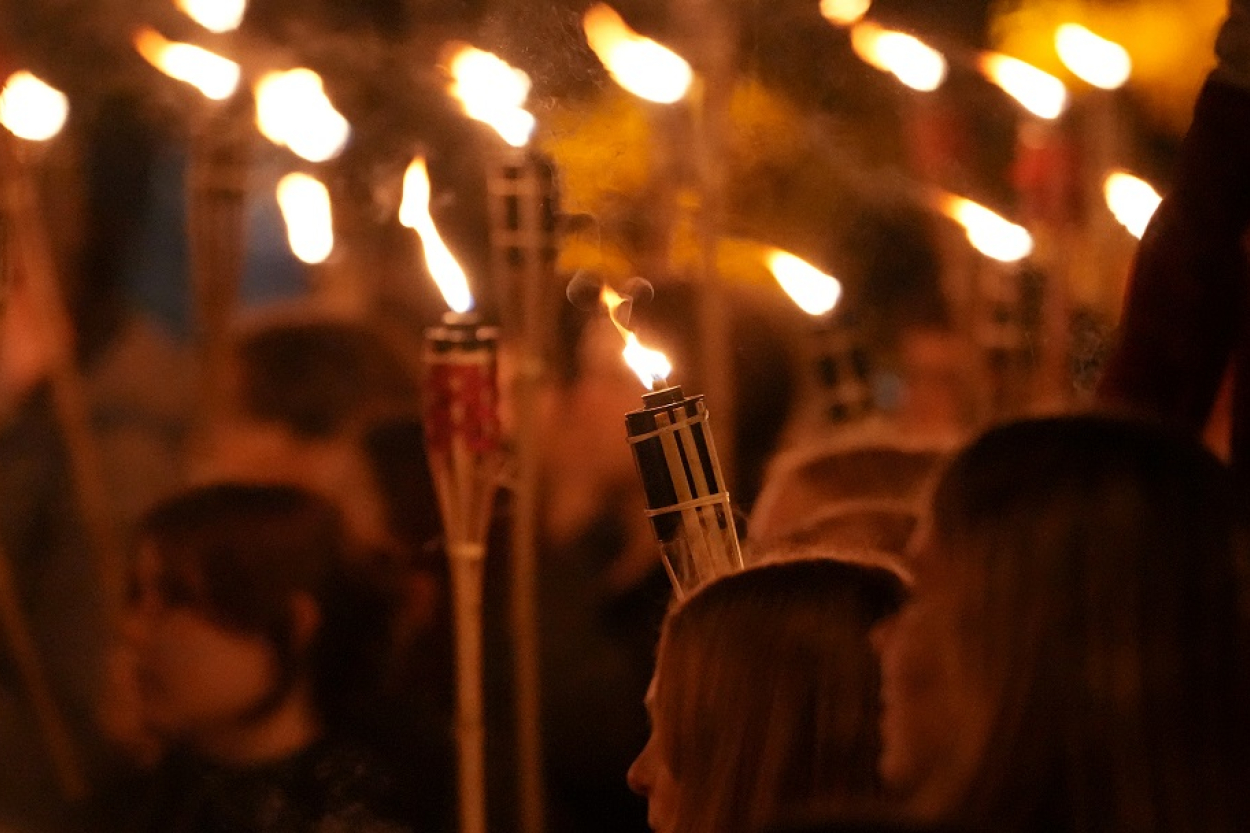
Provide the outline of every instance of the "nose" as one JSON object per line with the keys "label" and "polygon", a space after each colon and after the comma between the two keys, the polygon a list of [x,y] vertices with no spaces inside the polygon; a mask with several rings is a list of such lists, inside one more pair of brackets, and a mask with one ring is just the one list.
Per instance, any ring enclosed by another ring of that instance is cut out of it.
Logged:
{"label": "nose", "polygon": [[652,761],[651,760],[653,743],[650,739],[628,769],[626,776],[627,783],[632,792],[644,797],[648,796],[654,782]]}

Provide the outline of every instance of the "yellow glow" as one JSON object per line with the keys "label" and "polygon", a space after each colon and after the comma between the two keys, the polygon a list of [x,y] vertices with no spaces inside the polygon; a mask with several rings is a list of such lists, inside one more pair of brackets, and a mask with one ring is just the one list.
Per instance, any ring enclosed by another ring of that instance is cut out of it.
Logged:
{"label": "yellow glow", "polygon": [[17,71],[8,78],[0,95],[0,123],[17,137],[32,141],[44,141],[52,138],[62,129],[68,114],[68,101],[65,95],[27,71]]}
{"label": "yellow glow", "polygon": [[822,315],[832,310],[839,301],[842,291],[841,283],[835,278],[820,271],[810,264],[794,255],[780,250],[774,250],[767,258],[768,266],[783,289],[805,313],[815,316]]}
{"label": "yellow glow", "polygon": [[893,74],[900,82],[913,89],[921,91],[934,91],[941,85],[947,75],[947,64],[943,55],[911,35],[886,29],[871,23],[862,22],[854,25],[851,31],[852,47],[862,60],[883,71]]}
{"label": "yellow glow", "polygon": [[871,0],[821,0],[820,9],[822,16],[831,23],[841,26],[849,26],[855,24],[863,18],[871,6]]}
{"label": "yellow glow", "polygon": [[1057,78],[1019,59],[996,53],[985,53],[980,60],[980,66],[986,77],[1015,99],[1030,112],[1044,119],[1054,119],[1062,113],[1067,104],[1067,92],[1063,83]]}
{"label": "yellow glow", "polygon": [[528,143],[535,125],[535,118],[523,108],[530,89],[530,80],[525,73],[510,66],[495,55],[466,45],[458,49],[452,58],[450,66],[453,79],[452,93],[462,104],[468,116],[491,126],[511,147],[523,147]]}
{"label": "yellow glow", "polygon": [[300,173],[293,173],[285,176],[279,181],[277,188],[277,200],[286,225],[288,240],[293,253],[303,262],[313,264],[324,262],[332,252],[334,244],[331,204],[328,191],[322,183],[313,177]]}
{"label": "yellow glow", "polygon": [[333,106],[325,94],[321,78],[312,70],[299,68],[283,72],[271,72],[262,77],[255,88],[258,127],[263,135],[275,144],[286,147],[308,161],[321,162],[337,156],[342,150],[350,135],[350,128],[346,120]]}
{"label": "yellow glow", "polygon": [[1143,180],[1124,172],[1114,172],[1107,177],[1104,188],[1106,202],[1116,219],[1134,236],[1140,239],[1161,201],[1161,197],[1155,189]]}
{"label": "yellow glow", "polygon": [[1103,89],[1115,89],[1123,85],[1131,75],[1132,63],[1129,55],[1125,49],[1116,43],[1102,38],[1080,25],[1069,23],[1058,27],[1055,34],[1055,45],[1060,58],[1066,67],[1081,79],[1094,86]]}
{"label": "yellow glow", "polygon": [[186,14],[204,28],[216,34],[234,30],[240,25],[246,9],[246,0],[176,0],[176,5]]}
{"label": "yellow glow", "polygon": [[193,45],[169,41],[154,30],[144,27],[135,34],[134,43],[137,50],[147,61],[167,75],[196,87],[208,98],[214,100],[224,100],[233,94],[238,85],[240,70],[238,64],[209,51]]}
{"label": "yellow glow", "polygon": [[468,284],[467,277],[439,234],[430,213],[431,186],[424,157],[416,157],[410,164],[404,176],[402,201],[399,211],[399,221],[404,225],[415,230],[422,241],[424,256],[429,271],[449,308],[456,313],[469,312],[474,303]]}
{"label": "yellow glow", "polygon": [[963,227],[970,243],[978,251],[989,258],[1008,263],[1020,260],[1032,253],[1033,243],[1032,238],[1024,228],[1008,221],[987,208],[970,200],[952,195],[946,195],[941,201],[940,209],[945,214]]}
{"label": "yellow glow", "polygon": [[656,103],[672,103],[684,98],[693,82],[693,73],[688,63],[675,53],[652,40],[636,34],[612,8],[600,3],[588,8],[583,20],[584,29],[589,45],[617,83],[632,94]]}
{"label": "yellow glow", "polygon": [[626,342],[622,355],[628,365],[637,375],[644,386],[649,390],[655,389],[656,384],[667,384],[667,378],[672,371],[671,363],[662,352],[643,346],[632,331],[622,324],[618,318],[618,310],[625,299],[606,284],[602,287],[600,297],[607,310],[611,321]]}

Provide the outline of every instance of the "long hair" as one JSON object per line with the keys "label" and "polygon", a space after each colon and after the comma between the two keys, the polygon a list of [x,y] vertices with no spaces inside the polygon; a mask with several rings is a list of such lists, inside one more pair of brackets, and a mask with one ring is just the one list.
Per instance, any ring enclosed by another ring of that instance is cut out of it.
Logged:
{"label": "long hair", "polygon": [[660,751],[679,786],[676,829],[682,833],[728,833],[758,829],[781,813],[811,804],[859,804],[877,795],[878,715],[879,677],[867,634],[873,623],[893,610],[902,601],[903,585],[891,571],[876,567],[816,559],[770,563],[720,578],[697,591],[669,614],[662,631],[655,680],[653,713]]}
{"label": "long hair", "polygon": [[1228,471],[1197,443],[1149,425],[1097,415],[1028,420],[989,431],[956,458],[936,487],[928,557],[951,578],[957,656],[966,677],[990,702],[989,735],[970,783],[961,788],[957,811],[973,823],[1018,831],[1227,831],[1247,829],[1250,757],[1247,617],[1245,603],[1246,535],[1242,505]]}
{"label": "long hair", "polygon": [[[334,504],[296,486],[223,483],[191,488],[154,507],[141,524],[138,540],[154,547],[160,566],[159,588],[167,604],[191,607],[226,628],[263,637],[272,646],[279,670],[277,683],[255,711],[257,717],[278,705],[300,679],[308,679],[316,707],[328,728],[341,728],[357,705],[369,699],[387,653],[394,601],[381,574],[383,560],[355,544]],[[291,602],[298,593],[305,593],[317,604],[319,624],[307,643],[297,637]]]}

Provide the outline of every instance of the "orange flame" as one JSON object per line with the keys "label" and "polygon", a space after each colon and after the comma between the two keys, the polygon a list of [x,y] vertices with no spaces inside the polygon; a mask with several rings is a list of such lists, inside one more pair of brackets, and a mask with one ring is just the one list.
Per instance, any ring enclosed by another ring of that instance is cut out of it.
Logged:
{"label": "orange flame", "polygon": [[584,29],[588,43],[615,81],[632,94],[656,103],[674,103],[685,96],[693,80],[693,73],[688,63],[678,55],[660,44],[633,31],[615,11],[606,5],[599,3],[589,7],[583,18]]}
{"label": "orange flame", "polygon": [[346,120],[333,106],[325,94],[322,79],[311,69],[299,68],[283,72],[270,72],[263,76],[255,86],[257,126],[263,135],[276,145],[287,147],[300,157],[313,162],[321,162],[337,156],[343,149],[350,135],[350,128]]}
{"label": "orange flame", "polygon": [[1033,248],[1032,238],[1024,228],[1008,221],[984,206],[965,198],[953,195],[944,195],[939,201],[940,211],[963,227],[971,245],[984,255],[992,259],[1010,263],[1018,261],[1029,255]]}
{"label": "orange flame", "polygon": [[626,342],[622,355],[626,362],[637,375],[642,383],[648,390],[652,390],[657,384],[666,384],[668,375],[672,372],[671,363],[662,352],[643,346],[638,340],[636,335],[619,320],[618,310],[626,300],[605,283],[599,296],[607,309],[611,321]]}
{"label": "orange flame", "polygon": [[820,9],[822,16],[831,23],[840,26],[850,26],[860,21],[867,13],[871,5],[871,0],[821,0]]}
{"label": "orange flame", "polygon": [[474,303],[465,273],[441,237],[435,225],[429,208],[431,195],[431,188],[425,158],[417,156],[410,164],[404,176],[402,201],[399,211],[399,221],[404,225],[415,230],[422,241],[425,260],[431,274],[449,308],[456,313],[464,313],[472,309]]}
{"label": "orange flame", "polygon": [[242,21],[246,8],[246,0],[176,0],[176,5],[186,14],[204,28],[216,34],[236,30]]}
{"label": "orange flame", "polygon": [[134,37],[135,48],[149,63],[169,76],[194,86],[211,100],[223,100],[231,97],[237,87],[240,75],[240,69],[238,64],[205,49],[189,44],[169,41],[153,29],[145,27],[139,30]]}
{"label": "orange flame", "polygon": [[1054,119],[1062,113],[1067,104],[1067,90],[1059,79],[1019,59],[996,53],[985,53],[980,57],[979,66],[986,77],[1031,112],[1041,118]]}
{"label": "orange flame", "polygon": [[1161,197],[1153,187],[1141,179],[1121,171],[1110,173],[1105,182],[1104,191],[1107,204],[1115,217],[1135,238],[1141,238],[1150,220],[1161,202]]}
{"label": "orange flame", "polygon": [[277,188],[277,198],[287,229],[288,240],[293,253],[303,262],[313,264],[324,262],[332,252],[334,244],[331,204],[328,191],[322,183],[313,177],[300,173],[291,173],[280,179]]}
{"label": "orange flame", "polygon": [[1087,83],[1102,89],[1116,89],[1126,83],[1132,73],[1132,61],[1127,51],[1120,45],[1100,37],[1085,27],[1072,23],[1059,26],[1055,34],[1055,45],[1060,58],[1066,67]]}
{"label": "orange flame", "polygon": [[535,118],[523,108],[530,89],[530,80],[525,73],[512,67],[496,56],[468,45],[462,45],[455,52],[450,61],[450,68],[454,81],[451,93],[459,100],[470,117],[489,125],[512,147],[523,147],[528,143],[535,126]]}
{"label": "orange flame", "polygon": [[927,92],[935,90],[944,82],[947,72],[947,62],[942,54],[913,36],[900,32],[885,29],[872,23],[859,22],[851,30],[851,45],[862,60],[883,71],[893,74],[900,82],[913,89]]}
{"label": "orange flame", "polygon": [[794,255],[780,250],[775,250],[766,257],[768,266],[783,289],[805,313],[816,316],[828,313],[837,305],[843,289],[837,279],[820,271],[810,264]]}
{"label": "orange flame", "polygon": [[62,129],[68,114],[68,100],[65,95],[27,71],[17,71],[8,78],[0,94],[0,123],[17,137],[31,141],[44,141],[52,138]]}

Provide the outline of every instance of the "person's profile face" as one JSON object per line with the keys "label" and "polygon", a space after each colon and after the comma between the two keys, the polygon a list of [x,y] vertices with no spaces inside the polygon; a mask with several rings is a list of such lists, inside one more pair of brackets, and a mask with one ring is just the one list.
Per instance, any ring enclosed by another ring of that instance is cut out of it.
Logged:
{"label": "person's profile face", "polygon": [[194,606],[169,600],[163,581],[160,557],[151,543],[141,546],[136,565],[134,590],[126,620],[125,638],[134,652],[142,723],[160,736],[204,749],[211,748],[215,739],[238,728],[275,685],[278,675],[275,651],[263,636],[228,629]]}
{"label": "person's profile face", "polygon": [[648,804],[648,824],[655,833],[673,833],[676,820],[677,785],[670,768],[664,757],[657,731],[655,701],[656,684],[654,677],[646,697],[647,710],[651,717],[651,733],[645,746],[628,770],[627,780],[631,790],[647,799]]}

